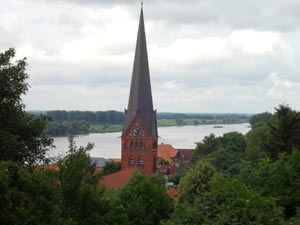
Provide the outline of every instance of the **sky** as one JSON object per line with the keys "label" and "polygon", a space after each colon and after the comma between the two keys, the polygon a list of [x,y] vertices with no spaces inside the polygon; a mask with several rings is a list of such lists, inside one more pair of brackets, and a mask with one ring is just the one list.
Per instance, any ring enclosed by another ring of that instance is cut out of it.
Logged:
{"label": "sky", "polygon": [[[258,113],[266,111],[272,112],[280,104],[287,104],[296,110],[300,109],[300,0],[294,0],[228,0],[224,1],[218,0],[144,0],[144,13],[151,81],[154,106],[158,112],[225,113]],[[83,110],[96,111],[113,109],[123,111],[127,106],[141,3],[136,0],[0,0],[0,52],[12,47],[16,49],[18,58],[27,57],[30,89],[23,99],[27,110]]]}

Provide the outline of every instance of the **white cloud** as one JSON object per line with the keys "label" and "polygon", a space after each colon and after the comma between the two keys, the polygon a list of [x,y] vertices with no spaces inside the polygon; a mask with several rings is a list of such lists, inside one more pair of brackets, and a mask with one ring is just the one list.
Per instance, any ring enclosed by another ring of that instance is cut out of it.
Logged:
{"label": "white cloud", "polygon": [[289,51],[290,47],[286,44],[279,33],[271,32],[264,32],[252,30],[234,30],[229,36],[219,36],[200,38],[197,39],[185,38],[178,39],[172,42],[167,46],[150,45],[150,51],[153,56],[155,65],[159,65],[163,62],[175,65],[183,65],[188,66],[207,60],[215,60],[239,57],[245,55],[278,55]]}
{"label": "white cloud", "polygon": [[[285,101],[291,105],[299,106],[299,70],[300,46],[298,40],[299,33],[295,31],[299,25],[299,15],[292,10],[299,8],[291,1],[273,4],[266,8],[267,3],[259,1],[232,1],[224,3],[215,0],[205,1],[194,0],[192,4],[179,1],[166,1],[156,0],[145,4],[145,17],[151,78],[155,106],[160,111],[227,112],[258,112],[267,110]],[[28,109],[80,109],[84,110],[117,109],[122,110],[127,104],[130,78],[132,69],[139,13],[139,5],[123,1],[106,2],[98,1],[46,1],[22,0],[10,1],[2,0],[4,7],[0,7],[0,30],[2,34],[0,42],[0,49],[4,50],[12,46],[16,47],[18,56],[28,58],[31,89],[24,99]]]}

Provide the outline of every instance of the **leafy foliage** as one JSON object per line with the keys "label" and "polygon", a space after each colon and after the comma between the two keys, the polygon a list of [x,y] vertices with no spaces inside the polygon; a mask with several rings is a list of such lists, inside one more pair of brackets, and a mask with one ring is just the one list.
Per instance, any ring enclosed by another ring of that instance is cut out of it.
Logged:
{"label": "leafy foliage", "polygon": [[26,93],[29,86],[26,82],[28,75],[26,72],[26,58],[13,62],[12,61],[15,56],[15,49],[10,49],[0,54],[0,144],[0,160],[10,160],[24,164],[32,164],[38,161],[43,161],[45,158],[45,154],[48,148],[52,144],[52,140],[43,134],[48,118],[43,116],[39,117],[34,117],[27,114],[24,110],[24,106],[22,102],[21,95]]}
{"label": "leafy foliage", "polygon": [[254,115],[249,119],[249,123],[250,123],[252,127],[257,124],[262,123],[264,123],[268,121],[272,118],[272,114],[268,112],[265,112],[261,113]]}
{"label": "leafy foliage", "polygon": [[57,187],[54,173],[50,171],[45,171],[33,170],[29,168],[24,168],[15,163],[2,161],[0,164],[0,218],[0,223],[4,225],[17,224],[54,224],[57,222],[57,218],[55,214],[57,211],[56,198],[57,196],[55,191]]}
{"label": "leafy foliage", "polygon": [[107,161],[109,162],[106,162],[104,167],[102,168],[101,175],[104,175],[102,176],[110,174],[117,172],[121,170],[121,162]]}
{"label": "leafy foliage", "polygon": [[276,110],[272,122],[268,122],[269,129],[271,134],[270,141],[263,143],[263,147],[267,152],[272,159],[277,159],[279,153],[286,152],[291,153],[294,147],[300,149],[300,112],[298,112],[285,105],[280,105]]}
{"label": "leafy foliage", "polygon": [[246,136],[247,144],[245,155],[245,159],[253,162],[257,162],[260,159],[264,158],[268,155],[263,147],[263,144],[268,142],[271,138],[271,136],[268,125],[267,123],[259,123],[255,125],[254,125],[250,131],[248,132]]}
{"label": "leafy foliage", "polygon": [[80,121],[74,120],[76,121],[68,121],[60,122],[54,121],[49,123],[45,132],[47,135],[56,136],[76,135],[84,134],[88,134],[89,132],[89,123],[85,121]]}
{"label": "leafy foliage", "polygon": [[138,171],[133,175],[127,183],[120,191],[120,203],[125,210],[129,220],[129,224],[144,225],[154,225],[159,224],[160,220],[164,219],[168,219],[173,209],[173,203],[171,198],[165,193],[164,181],[165,180],[155,175],[147,176]]}
{"label": "leafy foliage", "polygon": [[215,170],[213,166],[208,162],[201,160],[203,161],[200,161],[193,167],[190,170],[182,179],[180,185],[180,192],[178,201],[182,203],[192,203],[201,201],[201,199],[206,191],[209,190],[209,182],[212,177],[216,171]]}
{"label": "leafy foliage", "polygon": [[291,154],[285,153],[280,153],[278,161],[273,161],[269,159],[264,159],[260,160],[258,164],[254,166],[250,163],[244,163],[241,173],[242,180],[249,186],[256,190],[261,191],[264,195],[269,196],[273,196],[276,200],[279,206],[282,206],[285,210],[285,216],[290,217],[295,216],[297,208],[300,207],[300,192],[299,188],[300,184],[300,180],[299,176],[300,170],[300,151],[295,149]]}
{"label": "leafy foliage", "polygon": [[195,151],[193,155],[193,161],[195,162],[200,159],[211,159],[215,166],[218,171],[229,172],[233,174],[238,173],[240,163],[245,153],[246,145],[246,141],[245,136],[241,134],[236,132],[225,133],[222,137],[217,137],[213,134],[209,135],[204,138],[203,142],[198,143]]}

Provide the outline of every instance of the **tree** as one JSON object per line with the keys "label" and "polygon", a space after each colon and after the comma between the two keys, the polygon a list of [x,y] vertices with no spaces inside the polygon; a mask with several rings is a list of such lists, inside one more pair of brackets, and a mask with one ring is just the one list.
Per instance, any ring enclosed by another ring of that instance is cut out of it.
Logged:
{"label": "tree", "polygon": [[116,204],[116,200],[113,194],[107,193],[103,186],[99,185],[99,174],[95,174],[95,166],[90,164],[90,158],[88,152],[92,149],[93,145],[89,144],[85,147],[76,147],[73,138],[70,136],[69,143],[69,151],[67,155],[59,161],[60,170],[59,175],[60,186],[59,190],[60,196],[60,204],[63,221],[73,224],[87,225],[100,224],[122,224],[127,225],[127,217],[123,208]]}
{"label": "tree", "polygon": [[263,147],[271,158],[275,160],[278,158],[278,153],[286,152],[290,154],[294,148],[300,149],[300,112],[293,110],[288,106],[284,105],[279,105],[278,109],[277,107],[272,121],[268,122],[268,124],[271,136],[269,142],[263,143]]}
{"label": "tree", "polygon": [[188,171],[185,176],[181,179],[180,186],[180,192],[178,200],[179,203],[192,203],[201,201],[201,199],[206,191],[209,190],[209,182],[212,177],[216,171],[215,172],[215,168],[211,165],[211,163],[207,161],[201,160]]}
{"label": "tree", "polygon": [[272,197],[266,197],[257,192],[250,189],[244,183],[237,179],[229,177],[219,174],[215,174],[210,182],[210,190],[205,193],[203,197],[203,200],[200,204],[201,213],[203,217],[204,224],[208,224],[212,225],[217,224],[229,224],[233,225],[246,224],[253,225],[260,224],[271,225],[282,224],[282,210],[276,204],[276,203]]}
{"label": "tree", "polygon": [[34,162],[44,160],[47,149],[52,144],[52,140],[44,135],[43,134],[48,118],[46,117],[34,117],[27,114],[24,110],[24,106],[22,102],[21,95],[26,93],[29,87],[28,83],[25,82],[29,75],[26,72],[26,58],[12,62],[12,60],[15,56],[15,49],[10,49],[0,54],[0,144],[0,160],[10,160],[26,164],[33,164]]}
{"label": "tree", "polygon": [[263,143],[268,143],[271,138],[270,136],[271,136],[268,125],[267,123],[259,123],[252,126],[252,128],[246,135],[247,144],[246,148],[245,157],[246,160],[250,160],[251,162],[255,162],[260,161],[258,160],[267,156],[266,152],[263,147]]}
{"label": "tree", "polygon": [[135,225],[158,225],[161,220],[165,219],[169,219],[170,214],[173,210],[173,201],[165,192],[164,180],[156,175],[144,175],[139,171],[135,173],[120,191],[119,199],[120,204],[124,208],[129,220],[130,224]]}
{"label": "tree", "polygon": [[121,162],[115,162],[112,160],[107,162],[106,162],[104,167],[103,168],[101,172],[101,176],[102,174],[103,176],[117,172],[121,170]]}
{"label": "tree", "polygon": [[55,172],[51,171],[47,171],[35,170],[31,168],[25,168],[16,163],[2,161],[0,164],[0,224],[5,225],[9,225],[13,224],[17,225],[26,224],[59,224],[59,214],[60,212],[58,203],[57,186]]}
{"label": "tree", "polygon": [[240,176],[244,183],[245,183],[250,187],[255,190],[261,191],[265,196],[269,196],[274,198],[279,206],[283,207],[285,212],[285,216],[288,218],[295,216],[298,208],[300,208],[300,192],[299,188],[300,184],[300,180],[299,176],[300,172],[300,153],[298,149],[294,149],[291,154],[286,153],[280,153],[277,161],[273,161],[268,158],[264,159],[261,159],[257,165],[253,165],[252,163],[244,163],[242,167]]}
{"label": "tree", "polygon": [[222,137],[217,137],[213,134],[209,135],[204,138],[203,142],[198,143],[195,151],[193,155],[193,163],[200,159],[211,159],[217,170],[224,172],[229,172],[233,174],[237,174],[239,170],[239,165],[241,161],[245,155],[246,144],[246,140],[244,135],[236,132],[225,133]]}
{"label": "tree", "polygon": [[260,123],[264,123],[268,121],[272,118],[272,114],[268,112],[264,112],[262,113],[256,114],[252,116],[249,120],[250,123],[252,127],[256,124]]}
{"label": "tree", "polygon": [[216,137],[214,134],[210,134],[210,135],[204,137],[204,138],[202,142],[198,142],[195,150],[193,154],[193,158],[192,161],[195,162],[196,162],[205,156],[217,150],[221,145],[221,138]]}
{"label": "tree", "polygon": [[[182,225],[187,224],[202,224],[213,225],[217,224],[221,225],[226,224],[234,225],[247,224],[267,224],[271,225],[278,224],[282,224],[282,210],[276,204],[273,198],[262,196],[259,192],[249,189],[247,185],[236,178],[230,177],[217,172],[211,173],[210,172],[208,177],[203,174],[208,174],[207,172],[198,173],[195,171],[191,171],[187,173],[187,177],[192,177],[195,179],[189,179],[190,183],[185,183],[184,188],[186,189],[181,188],[180,193],[180,198],[173,216],[173,220],[174,224]],[[182,198],[182,196],[186,196],[187,192],[190,198]],[[204,167],[200,169],[203,171]]]}

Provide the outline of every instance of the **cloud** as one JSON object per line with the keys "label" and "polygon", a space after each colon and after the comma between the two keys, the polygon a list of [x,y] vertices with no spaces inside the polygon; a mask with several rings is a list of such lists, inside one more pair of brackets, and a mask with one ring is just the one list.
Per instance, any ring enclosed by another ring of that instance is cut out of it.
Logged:
{"label": "cloud", "polygon": [[[294,106],[299,106],[299,70],[300,46],[298,41],[300,18],[299,13],[300,5],[295,1],[289,0],[282,2],[273,0],[265,1],[246,1],[232,0],[224,2],[213,0],[198,1],[155,0],[146,2],[144,8],[150,69],[155,107],[161,111],[220,112],[258,112],[267,110],[285,101]],[[140,4],[134,1],[119,0],[111,1],[80,0],[68,1],[64,0],[50,1],[17,0],[11,1],[2,0],[4,7],[0,7],[0,30],[1,34],[0,51],[12,46],[16,47],[19,58],[27,56],[29,64],[30,83],[32,87],[24,99],[28,109],[80,109],[84,110],[117,109],[121,110],[126,107],[133,62]]]}

